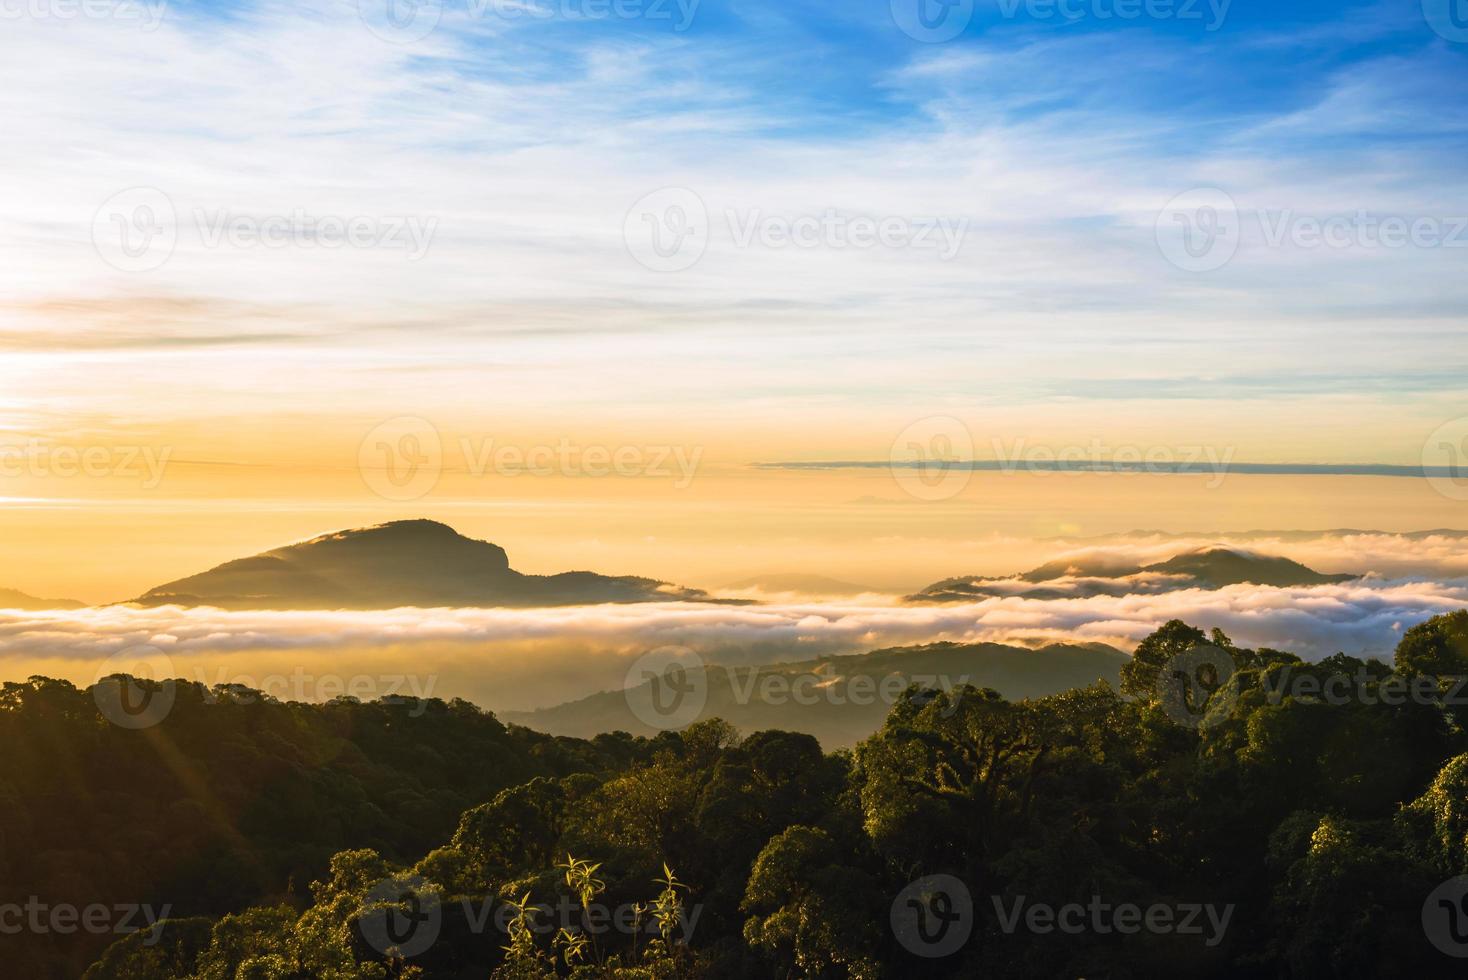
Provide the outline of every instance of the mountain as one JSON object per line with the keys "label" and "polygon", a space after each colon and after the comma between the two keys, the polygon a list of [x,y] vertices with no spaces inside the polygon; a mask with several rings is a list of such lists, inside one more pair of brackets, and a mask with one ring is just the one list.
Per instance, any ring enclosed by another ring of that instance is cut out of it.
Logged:
{"label": "mountain", "polygon": [[1182,553],[1164,561],[1146,565],[1124,564],[1106,556],[1056,560],[1010,578],[958,577],[938,582],[905,599],[912,602],[944,602],[1003,596],[1043,600],[1136,594],[1157,594],[1188,589],[1214,590],[1237,584],[1255,584],[1281,588],[1332,584],[1356,579],[1358,574],[1323,574],[1287,558],[1264,555],[1240,549],[1210,548]]}
{"label": "mountain", "polygon": [[[942,643],[881,649],[870,653],[756,667],[708,666],[691,671],[693,688],[706,690],[706,700],[696,719],[720,717],[744,732],[774,729],[809,733],[829,749],[851,746],[880,728],[892,704],[876,692],[902,690],[912,680],[945,689],[967,684],[993,688],[1010,699],[1039,697],[1090,685],[1100,678],[1118,688],[1121,666],[1131,658],[1105,644],[1058,644],[1032,649],[992,643],[968,644]],[[546,733],[588,738],[609,730],[651,735],[658,730],[640,720],[631,703],[650,704],[649,681],[628,691],[610,691],[535,712],[499,712],[499,717]]]}
{"label": "mountain", "polygon": [[0,588],[0,609],[9,609],[33,611],[38,610],[76,609],[85,607],[86,603],[68,599],[47,599],[35,597],[14,589]]}
{"label": "mountain", "polygon": [[360,529],[340,531],[226,563],[205,572],[157,586],[131,602],[146,605],[206,605],[232,609],[372,609],[408,606],[429,607],[542,606],[659,601],[710,601],[706,593],[647,578],[605,576],[585,570],[544,576],[524,574],[511,569],[505,550],[494,544],[465,537],[446,525],[428,520],[403,520]]}
{"label": "mountain", "polygon": [[1361,577],[1354,574],[1324,574],[1284,557],[1262,555],[1233,549],[1207,549],[1182,554],[1163,562],[1143,567],[1143,571],[1192,577],[1201,587],[1214,589],[1235,584],[1257,584],[1282,588],[1340,583]]}

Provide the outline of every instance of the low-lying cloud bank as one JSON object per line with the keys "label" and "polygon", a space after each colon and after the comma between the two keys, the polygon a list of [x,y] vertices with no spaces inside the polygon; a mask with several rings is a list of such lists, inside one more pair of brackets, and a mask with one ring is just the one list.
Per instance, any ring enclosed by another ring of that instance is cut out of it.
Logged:
{"label": "low-lying cloud bank", "polygon": [[400,609],[381,611],[301,612],[115,607],[39,612],[0,611],[0,678],[19,679],[38,672],[86,683],[115,656],[138,646],[155,647],[182,676],[212,684],[229,681],[259,685],[266,674],[409,673],[434,682],[417,684],[418,693],[466,697],[491,707],[525,708],[552,704],[620,686],[630,660],[655,647],[690,646],[714,661],[747,663],[783,661],[936,640],[1026,643],[1098,641],[1129,649],[1160,624],[1175,617],[1205,628],[1219,626],[1244,645],[1276,647],[1314,660],[1340,651],[1388,659],[1405,629],[1435,614],[1468,607],[1468,580],[1434,582],[1369,579],[1340,584],[1282,589],[1245,585],[1153,595],[1099,596],[1045,600],[1005,597],[937,606],[910,606],[873,601],[732,607],[682,603],[540,609]]}

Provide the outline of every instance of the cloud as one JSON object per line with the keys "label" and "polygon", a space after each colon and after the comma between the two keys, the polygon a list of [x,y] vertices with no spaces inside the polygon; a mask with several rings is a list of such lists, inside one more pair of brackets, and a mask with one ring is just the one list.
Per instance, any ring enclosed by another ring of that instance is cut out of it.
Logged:
{"label": "cloud", "polygon": [[1388,659],[1404,629],[1433,615],[1468,606],[1468,583],[1380,580],[1309,588],[1230,587],[1221,590],[1052,600],[993,598],[974,603],[913,607],[873,602],[797,603],[732,608],[680,603],[540,609],[403,609],[367,612],[229,612],[213,609],[105,607],[66,612],[0,612],[0,660],[10,675],[31,671],[87,682],[108,658],[143,645],[161,650],[185,676],[212,682],[232,678],[246,684],[268,672],[358,673],[371,669],[433,676],[439,696],[466,696],[492,707],[533,708],[620,687],[629,662],[650,649],[671,645],[690,647],[719,662],[777,662],[939,640],[1022,643],[1097,641],[1129,648],[1167,620],[1180,619],[1205,628],[1220,627],[1242,645],[1275,647],[1316,660],[1339,651]]}

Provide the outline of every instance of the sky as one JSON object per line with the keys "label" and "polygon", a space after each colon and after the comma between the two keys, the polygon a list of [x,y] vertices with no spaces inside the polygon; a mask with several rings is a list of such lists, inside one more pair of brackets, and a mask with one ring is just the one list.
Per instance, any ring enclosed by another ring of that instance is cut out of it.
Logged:
{"label": "sky", "polygon": [[875,540],[909,555],[878,584],[896,587],[973,569],[940,549],[989,536],[1355,526],[1399,531],[1461,526],[1465,487],[1409,480],[1243,477],[1219,487],[1156,476],[1036,483],[975,478],[949,495],[891,472],[832,474],[754,465],[945,456],[988,459],[1023,451],[1189,455],[1256,463],[1451,464],[1467,452],[1468,17],[1445,1],[1280,4],[1258,0],[858,0],[837,4],[728,0],[426,0],[421,4],[0,1],[0,540],[0,585],[108,602],[221,561],[338,527],[425,514],[503,544],[533,572],[575,567],[699,579],[789,569],[884,576]]}

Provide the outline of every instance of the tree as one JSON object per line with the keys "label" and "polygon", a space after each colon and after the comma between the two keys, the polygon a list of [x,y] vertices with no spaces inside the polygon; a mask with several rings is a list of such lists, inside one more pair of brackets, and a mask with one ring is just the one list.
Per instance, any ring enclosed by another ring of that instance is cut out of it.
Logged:
{"label": "tree", "polygon": [[1452,613],[1436,616],[1406,631],[1396,649],[1395,662],[1397,672],[1408,677],[1421,675],[1446,676],[1468,676],[1468,610],[1459,610]]}
{"label": "tree", "polygon": [[[1171,620],[1140,642],[1131,661],[1121,667],[1121,690],[1124,695],[1148,702],[1157,698],[1160,672],[1175,658],[1210,640],[1203,631],[1178,620]],[[1220,632],[1218,636],[1227,642]]]}

